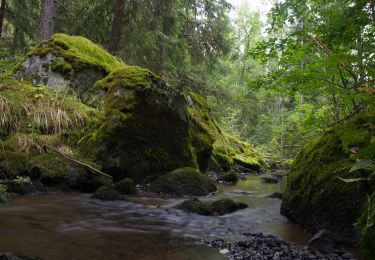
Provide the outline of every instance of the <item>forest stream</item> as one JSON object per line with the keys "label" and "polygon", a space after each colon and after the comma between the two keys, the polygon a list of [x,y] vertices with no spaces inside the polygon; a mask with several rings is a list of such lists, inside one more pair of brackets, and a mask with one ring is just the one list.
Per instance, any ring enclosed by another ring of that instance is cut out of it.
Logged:
{"label": "forest stream", "polygon": [[262,183],[259,176],[247,175],[245,181],[240,181],[235,185],[220,185],[217,193],[212,196],[202,198],[202,200],[212,200],[220,198],[231,198],[236,201],[246,203],[249,207],[231,214],[222,216],[204,216],[182,212],[183,211],[171,208],[183,199],[168,199],[140,196],[130,197],[131,202],[103,202],[91,199],[87,194],[71,194],[18,197],[14,197],[9,204],[0,208],[1,233],[0,240],[2,250],[9,251],[22,255],[37,256],[43,259],[226,259],[218,250],[204,246],[202,240],[224,239],[228,241],[241,239],[244,232],[261,232],[275,235],[284,240],[305,245],[310,237],[303,229],[291,223],[279,213],[281,200],[266,197],[280,189],[279,184],[270,184]]}

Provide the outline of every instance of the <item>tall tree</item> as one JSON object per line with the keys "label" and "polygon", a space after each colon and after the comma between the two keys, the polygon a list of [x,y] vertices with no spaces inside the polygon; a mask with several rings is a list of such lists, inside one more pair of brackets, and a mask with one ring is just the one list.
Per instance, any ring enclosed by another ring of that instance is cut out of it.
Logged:
{"label": "tall tree", "polygon": [[55,0],[43,0],[40,18],[39,29],[38,36],[38,40],[46,40],[50,38],[53,35],[54,31],[54,20],[56,13],[56,4]]}
{"label": "tall tree", "polygon": [[6,0],[2,0],[1,2],[0,11],[0,37],[1,39],[2,32],[4,21],[7,5],[7,4]]}
{"label": "tall tree", "polygon": [[114,8],[114,15],[112,25],[111,35],[110,40],[108,45],[108,49],[111,53],[115,53],[119,50],[120,44],[121,39],[124,27],[125,13],[125,1],[123,0],[116,0],[116,2]]}

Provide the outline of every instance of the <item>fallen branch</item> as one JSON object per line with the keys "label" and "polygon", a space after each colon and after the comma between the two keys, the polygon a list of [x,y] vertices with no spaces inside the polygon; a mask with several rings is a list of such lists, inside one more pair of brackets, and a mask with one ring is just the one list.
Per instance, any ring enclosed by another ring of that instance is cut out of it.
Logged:
{"label": "fallen branch", "polygon": [[308,131],[304,133],[301,134],[304,135],[305,135],[311,132],[322,129],[326,129],[331,127],[335,125],[343,122],[352,117],[358,113],[364,108],[360,107],[359,108],[354,111],[354,112],[347,116],[329,125],[319,128],[315,128]]}
{"label": "fallen branch", "polygon": [[362,107],[360,107],[351,114],[331,124],[325,127],[326,128],[328,128],[335,125],[340,123],[350,118],[358,113],[362,110]]}
{"label": "fallen branch", "polygon": [[90,170],[94,172],[104,176],[112,180],[113,180],[113,177],[99,170],[98,170],[91,166],[85,163],[79,161],[71,156],[67,155],[52,147],[46,145],[43,147],[45,151],[50,150],[67,159],[79,165],[89,169]]}

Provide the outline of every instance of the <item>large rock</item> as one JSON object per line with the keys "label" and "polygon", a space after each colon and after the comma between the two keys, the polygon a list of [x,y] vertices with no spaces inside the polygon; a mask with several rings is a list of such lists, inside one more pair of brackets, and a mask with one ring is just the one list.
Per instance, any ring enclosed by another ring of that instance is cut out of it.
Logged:
{"label": "large rock", "polygon": [[39,84],[58,89],[63,89],[67,87],[71,87],[81,94],[93,86],[97,80],[101,79],[107,75],[113,70],[124,65],[122,61],[114,57],[97,45],[85,38],[77,36],[70,36],[62,34],[55,34],[51,39],[40,43],[29,53],[24,61],[14,69],[12,77],[18,80],[31,80],[35,86]]}
{"label": "large rock", "polygon": [[199,196],[203,196],[207,195],[212,192],[216,191],[216,186],[211,182],[207,176],[201,173],[196,169],[188,167],[184,167],[173,171],[161,177],[156,181],[151,184],[151,189],[156,192],[173,195],[179,196],[188,195]]}
{"label": "large rock", "polygon": [[[0,139],[7,140],[12,136],[27,137],[23,140],[19,139],[14,147],[25,146],[15,150],[11,146],[0,153],[0,168],[10,176],[31,175],[44,183],[54,185],[60,183],[75,185],[80,190],[91,191],[102,183],[95,178],[80,178],[89,170],[61,158],[57,159],[55,154],[44,154],[43,148],[46,144],[65,151],[79,161],[92,165],[113,176],[115,182],[128,177],[137,182],[151,182],[173,170],[185,167],[196,169],[203,175],[211,161],[222,163],[219,158],[229,157],[227,165],[228,170],[237,162],[250,167],[259,166],[258,158],[251,146],[221,132],[211,114],[207,101],[195,93],[181,93],[149,70],[134,66],[128,66],[85,38],[60,34],[56,34],[49,40],[42,42],[28,54],[24,61],[0,78],[0,101],[7,110],[0,114]],[[50,143],[49,136],[54,140]],[[202,176],[201,181],[206,182]]]}
{"label": "large rock", "polygon": [[367,178],[371,173],[365,165],[372,162],[375,158],[375,134],[374,130],[375,120],[374,116],[360,116],[345,124],[332,129],[321,137],[306,146],[296,159],[287,178],[287,189],[283,195],[281,213],[298,223],[314,231],[322,229],[327,229],[343,234],[351,231],[367,201],[367,195],[372,193],[375,189],[374,182],[362,181],[344,182],[338,178],[348,179]]}
{"label": "large rock", "polygon": [[247,205],[242,203],[238,203],[232,200],[227,198],[218,200],[213,202],[203,202],[196,198],[192,198],[181,203],[176,206],[176,208],[182,210],[186,212],[209,216],[212,215],[220,215],[218,216],[229,214],[234,212],[238,210],[244,209],[248,207]]}
{"label": "large rock", "polygon": [[91,158],[103,166],[105,171],[112,173],[123,172],[124,177],[128,176],[140,182],[149,176],[157,177],[177,168],[188,166],[195,167],[197,166],[189,132],[189,123],[187,115],[188,105],[185,96],[148,70],[133,66],[128,66],[116,70],[107,77],[96,84],[93,90],[89,93],[92,104],[104,109],[105,120],[98,130],[88,135],[80,142],[81,152],[84,156]]}

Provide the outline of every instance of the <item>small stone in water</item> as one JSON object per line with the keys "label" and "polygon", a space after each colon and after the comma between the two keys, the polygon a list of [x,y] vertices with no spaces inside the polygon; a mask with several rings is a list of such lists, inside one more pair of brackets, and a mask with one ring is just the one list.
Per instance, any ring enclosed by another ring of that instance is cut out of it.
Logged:
{"label": "small stone in water", "polygon": [[223,249],[219,251],[221,254],[225,254],[229,253],[229,250],[227,249]]}

